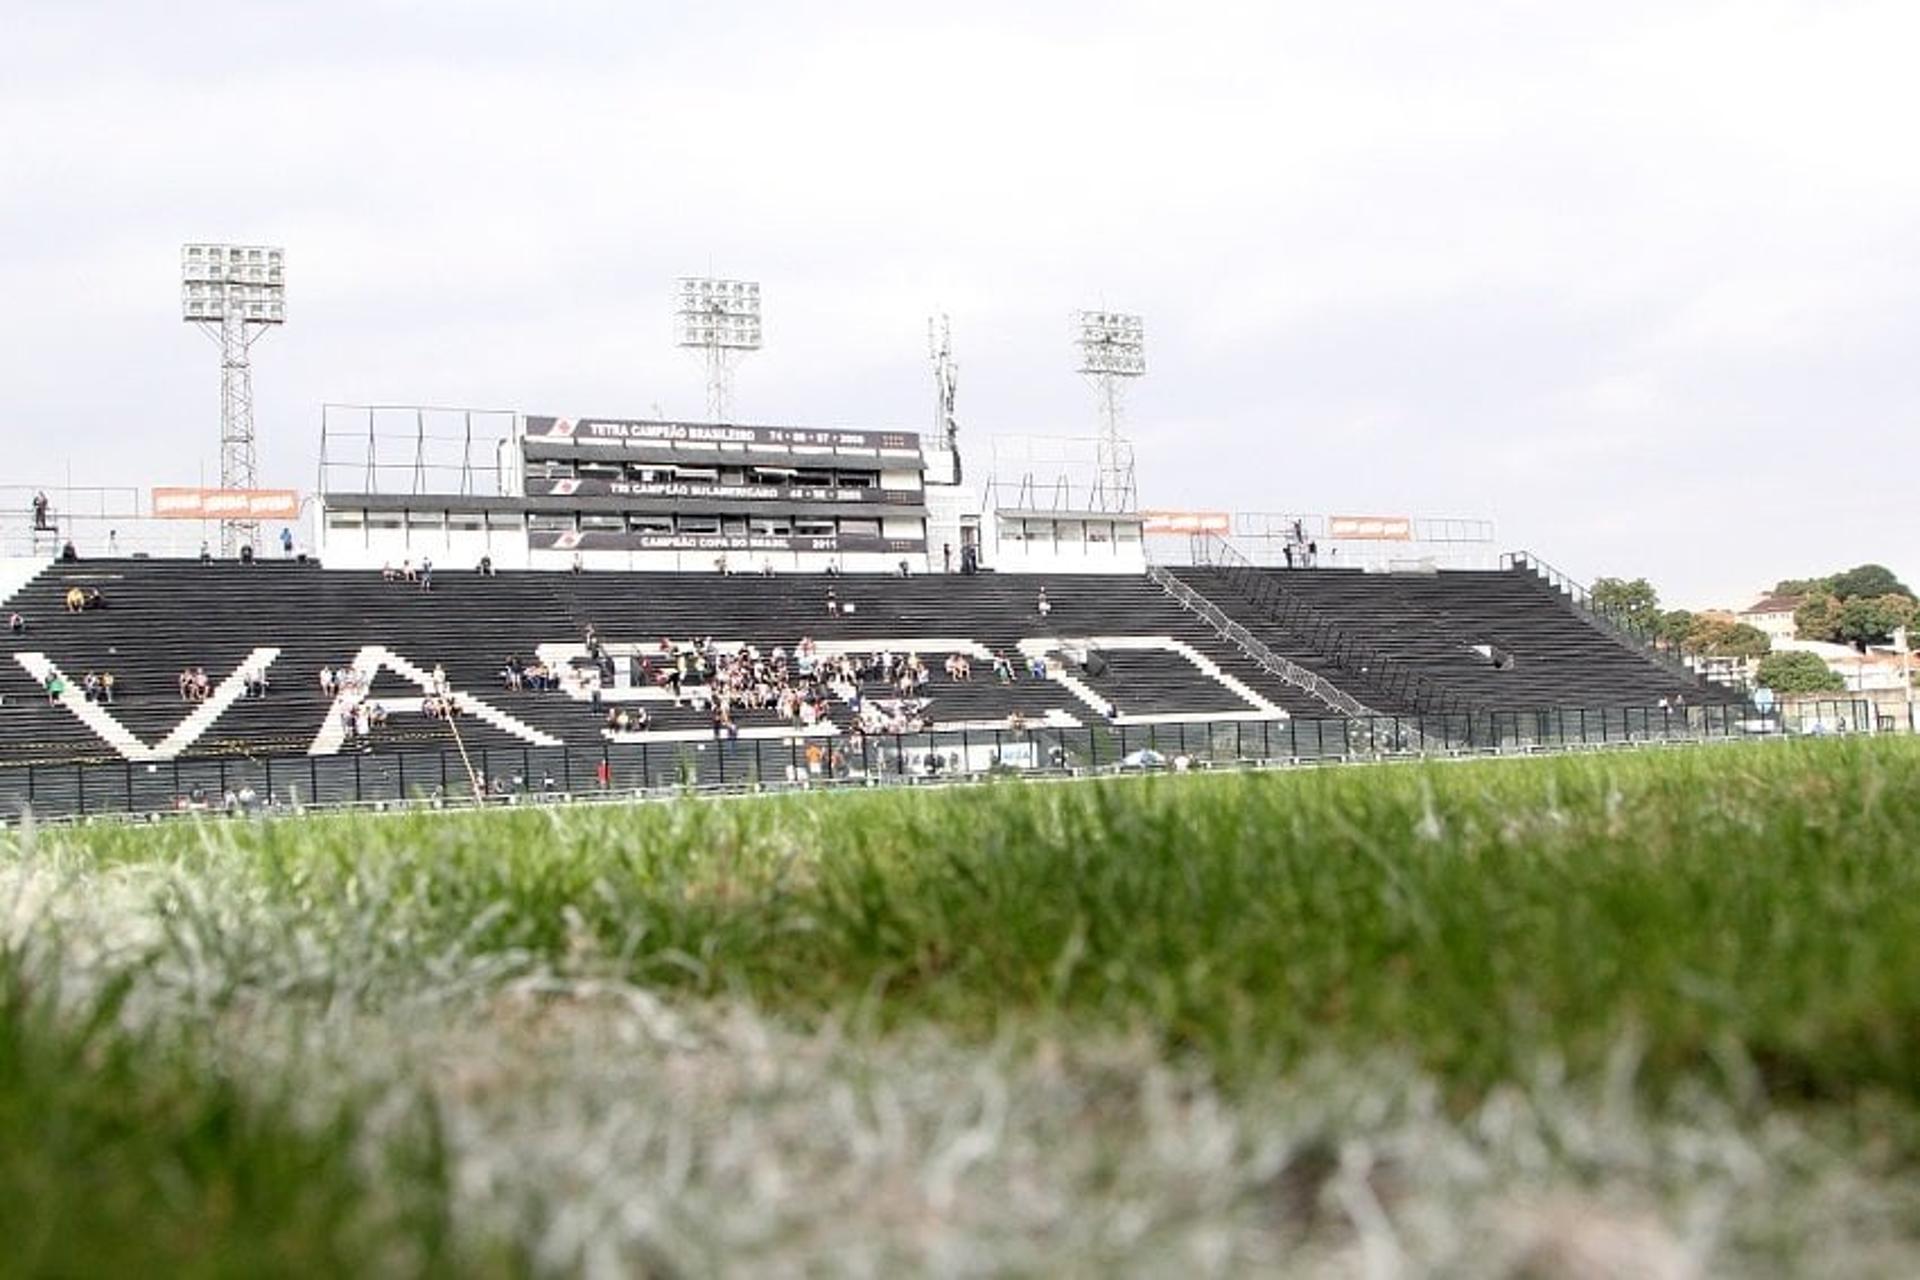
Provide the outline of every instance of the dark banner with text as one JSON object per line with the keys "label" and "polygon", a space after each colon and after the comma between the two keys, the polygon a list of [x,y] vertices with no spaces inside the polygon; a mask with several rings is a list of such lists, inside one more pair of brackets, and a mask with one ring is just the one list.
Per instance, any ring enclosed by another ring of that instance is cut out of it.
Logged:
{"label": "dark banner with text", "polygon": [[561,478],[529,477],[525,483],[528,497],[616,497],[765,502],[809,502],[847,504],[918,505],[926,498],[921,490],[889,490],[790,485],[727,485],[709,482],[648,482],[611,480],[599,477]]}
{"label": "dark banner with text", "polygon": [[529,416],[524,419],[527,439],[611,443],[678,443],[751,447],[866,449],[920,455],[919,437],[911,432],[805,428],[777,426],[745,426],[642,420]]}
{"label": "dark banner with text", "polygon": [[649,533],[608,530],[584,530],[552,533],[529,533],[529,544],[535,550],[649,552],[772,553],[776,552],[921,554],[928,546],[923,538],[909,539],[889,538],[876,535],[844,534],[812,536],[786,535]]}

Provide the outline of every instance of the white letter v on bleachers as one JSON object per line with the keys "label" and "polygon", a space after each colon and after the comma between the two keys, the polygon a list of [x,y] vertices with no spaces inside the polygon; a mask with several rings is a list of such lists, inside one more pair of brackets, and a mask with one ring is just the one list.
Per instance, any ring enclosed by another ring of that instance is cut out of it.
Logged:
{"label": "white letter v on bleachers", "polygon": [[88,700],[81,689],[42,652],[16,652],[15,659],[44,689],[50,677],[57,676],[65,687],[57,701],[123,757],[132,761],[171,760],[193,746],[244,692],[247,671],[265,672],[282,652],[278,647],[257,647],[157,744],[149,746],[121,724],[105,704]]}

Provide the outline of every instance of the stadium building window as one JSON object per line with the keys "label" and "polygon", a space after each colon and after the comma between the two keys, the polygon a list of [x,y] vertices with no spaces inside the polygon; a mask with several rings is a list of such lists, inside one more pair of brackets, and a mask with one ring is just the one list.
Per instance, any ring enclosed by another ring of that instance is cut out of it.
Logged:
{"label": "stadium building window", "polygon": [[590,530],[601,531],[625,531],[625,519],[622,515],[582,514],[579,520],[579,527],[584,531]]}
{"label": "stadium building window", "polygon": [[839,523],[839,530],[842,534],[880,536],[881,526],[879,519],[842,518]]}
{"label": "stadium building window", "polygon": [[793,527],[796,535],[806,537],[819,537],[832,535],[835,531],[835,521],[830,518],[799,518],[794,521]]}
{"label": "stadium building window", "polygon": [[528,528],[530,532],[570,532],[576,528],[576,516],[572,513],[558,513],[541,512],[528,514]]}
{"label": "stadium building window", "polygon": [[636,514],[628,517],[628,528],[635,532],[651,534],[668,534],[673,532],[674,525],[672,515],[658,514]]}
{"label": "stadium building window", "polygon": [[773,518],[753,518],[750,523],[750,533],[759,536],[789,536],[792,532],[791,522],[785,519]]}
{"label": "stadium building window", "polygon": [[716,516],[689,516],[680,516],[677,522],[677,531],[684,534],[703,535],[715,535],[720,533],[720,519]]}

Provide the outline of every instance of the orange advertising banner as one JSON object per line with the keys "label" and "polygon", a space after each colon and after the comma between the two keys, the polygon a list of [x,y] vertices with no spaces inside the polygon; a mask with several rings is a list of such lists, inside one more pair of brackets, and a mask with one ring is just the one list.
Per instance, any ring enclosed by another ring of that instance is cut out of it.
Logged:
{"label": "orange advertising banner", "polygon": [[1381,540],[1412,541],[1412,520],[1407,517],[1355,516],[1328,516],[1327,537],[1333,540]]}
{"label": "orange advertising banner", "polygon": [[1228,533],[1231,529],[1231,516],[1224,512],[1153,510],[1142,511],[1144,534],[1184,533]]}
{"label": "orange advertising banner", "polygon": [[296,490],[228,489],[185,487],[155,487],[152,491],[151,513],[155,518],[249,520],[294,520],[299,514],[299,494]]}

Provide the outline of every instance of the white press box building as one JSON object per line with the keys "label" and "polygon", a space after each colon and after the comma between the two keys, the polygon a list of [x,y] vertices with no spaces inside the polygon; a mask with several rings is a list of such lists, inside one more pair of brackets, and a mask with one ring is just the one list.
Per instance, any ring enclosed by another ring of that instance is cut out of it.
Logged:
{"label": "white press box building", "polygon": [[1035,502],[1036,488],[984,480],[967,486],[953,437],[924,439],[913,431],[727,424],[329,405],[323,414],[317,550],[329,568],[372,568],[429,558],[449,568],[467,568],[488,556],[496,568],[714,571],[723,557],[730,572],[878,572],[959,570],[968,563],[1007,571],[1140,573],[1146,566],[1138,511],[1073,510],[1070,503]]}

